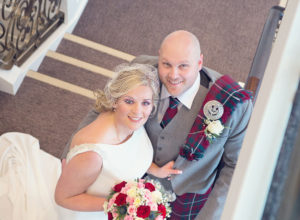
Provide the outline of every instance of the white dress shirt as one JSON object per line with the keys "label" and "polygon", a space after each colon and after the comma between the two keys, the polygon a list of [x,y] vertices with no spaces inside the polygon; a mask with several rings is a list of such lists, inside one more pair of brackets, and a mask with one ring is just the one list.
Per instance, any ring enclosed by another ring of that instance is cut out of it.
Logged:
{"label": "white dress shirt", "polygon": [[[173,97],[176,98],[180,101],[180,104],[178,106],[178,110],[180,109],[182,105],[186,106],[189,110],[191,108],[193,101],[197,93],[200,86],[200,74],[197,74],[197,77],[195,81],[191,87],[182,94],[177,97]],[[169,105],[169,96],[171,96],[164,85],[162,85],[161,93],[160,98],[160,104],[158,110],[158,121],[160,122],[162,119]]]}

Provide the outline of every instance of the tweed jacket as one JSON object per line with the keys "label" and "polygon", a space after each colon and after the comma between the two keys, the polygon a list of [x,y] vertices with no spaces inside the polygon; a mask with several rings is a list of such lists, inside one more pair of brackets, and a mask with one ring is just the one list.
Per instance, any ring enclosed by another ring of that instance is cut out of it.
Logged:
{"label": "tweed jacket", "polygon": [[[175,116],[164,129],[162,129],[156,115],[148,120],[145,126],[154,149],[154,161],[157,165],[162,166],[172,160],[176,161],[174,167],[183,171],[181,175],[173,175],[170,181],[166,179],[159,179],[167,189],[172,189],[177,195],[181,195],[185,193],[204,193],[214,184],[213,189],[205,205],[198,215],[196,219],[220,219],[235,166],[237,162],[239,153],[251,113],[253,106],[251,100],[238,104],[234,112],[224,125],[225,127],[222,133],[208,148],[205,153],[203,158],[201,158],[197,161],[189,161],[179,155],[180,148],[184,143],[208,92],[213,83],[222,75],[219,73],[204,66],[200,72],[200,78],[201,84],[190,110],[183,105]],[[151,64],[156,66],[157,61],[157,57],[141,56],[133,60],[135,62]]]}

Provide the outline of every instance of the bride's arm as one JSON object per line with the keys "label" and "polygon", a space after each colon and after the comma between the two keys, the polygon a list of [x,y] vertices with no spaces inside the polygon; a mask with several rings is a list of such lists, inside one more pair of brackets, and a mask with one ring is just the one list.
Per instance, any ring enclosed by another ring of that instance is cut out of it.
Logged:
{"label": "bride's arm", "polygon": [[66,208],[74,210],[83,211],[103,211],[103,204],[106,199],[104,198],[87,194],[86,191],[91,184],[95,181],[101,171],[102,165],[102,159],[97,153],[90,151],[75,155],[66,165],[64,162],[63,166],[62,173],[58,181],[55,192],[55,200],[57,204]]}

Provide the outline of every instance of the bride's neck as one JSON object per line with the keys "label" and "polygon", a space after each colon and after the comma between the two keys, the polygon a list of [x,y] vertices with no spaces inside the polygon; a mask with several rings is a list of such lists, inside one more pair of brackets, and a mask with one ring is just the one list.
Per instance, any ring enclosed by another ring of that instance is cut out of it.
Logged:
{"label": "bride's neck", "polygon": [[118,143],[122,143],[129,139],[132,135],[134,133],[125,126],[120,123],[115,116],[115,115],[113,112],[111,116],[112,118],[112,122],[113,128],[114,126],[116,141],[117,139]]}

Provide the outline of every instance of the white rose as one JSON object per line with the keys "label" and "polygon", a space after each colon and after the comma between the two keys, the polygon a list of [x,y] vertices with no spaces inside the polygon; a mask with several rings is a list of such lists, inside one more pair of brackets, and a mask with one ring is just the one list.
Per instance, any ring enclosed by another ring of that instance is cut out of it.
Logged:
{"label": "white rose", "polygon": [[132,188],[127,191],[127,195],[134,198],[137,196],[137,190],[138,188],[134,186]]}
{"label": "white rose", "polygon": [[104,211],[105,212],[107,213],[108,212],[108,208],[107,208],[108,206],[108,202],[106,200],[103,205]]}
{"label": "white rose", "polygon": [[152,201],[159,203],[162,201],[162,195],[160,191],[153,191],[152,193],[151,191]]}
{"label": "white rose", "polygon": [[220,135],[222,132],[224,128],[225,127],[221,124],[220,120],[214,120],[216,121],[211,121],[208,125],[206,129],[211,133],[216,135]]}

